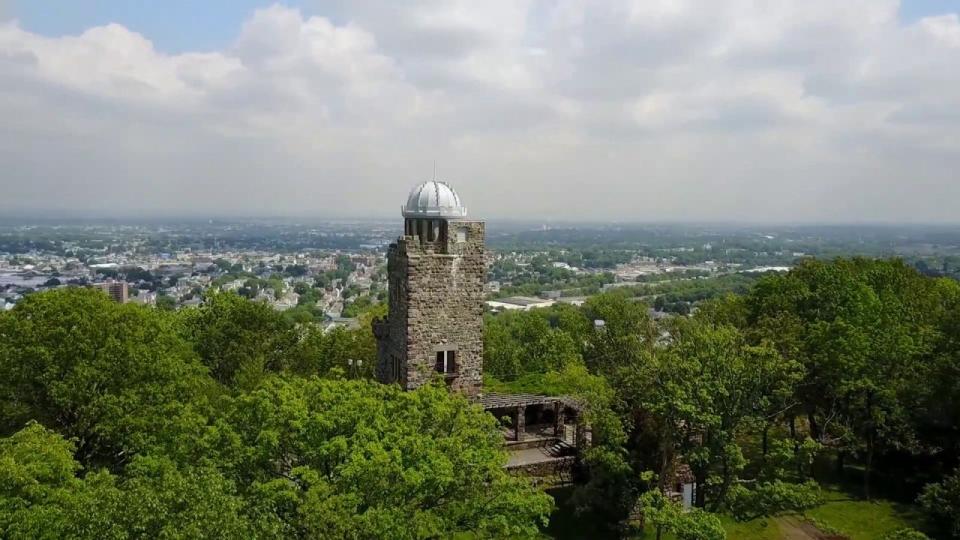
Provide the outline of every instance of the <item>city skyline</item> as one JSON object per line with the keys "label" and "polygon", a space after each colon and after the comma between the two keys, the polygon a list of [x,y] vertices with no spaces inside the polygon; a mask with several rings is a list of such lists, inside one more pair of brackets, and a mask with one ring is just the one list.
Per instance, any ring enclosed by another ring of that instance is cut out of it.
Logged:
{"label": "city skyline", "polygon": [[0,213],[76,217],[244,216],[393,217],[411,185],[430,178],[436,161],[439,178],[453,183],[478,217],[634,222],[871,222],[956,223],[960,162],[960,2],[871,2],[772,2],[759,9],[742,2],[716,2],[707,6],[684,2],[604,3],[533,2],[447,3],[306,2],[283,4],[213,2],[196,9],[184,1],[149,7],[102,1],[64,10],[51,2],[0,2],[0,148],[6,168],[0,175]]}

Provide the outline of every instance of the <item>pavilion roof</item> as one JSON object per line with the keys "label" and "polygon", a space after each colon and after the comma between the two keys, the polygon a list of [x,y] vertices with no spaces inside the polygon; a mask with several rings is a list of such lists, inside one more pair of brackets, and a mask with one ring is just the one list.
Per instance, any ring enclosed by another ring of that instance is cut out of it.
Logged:
{"label": "pavilion roof", "polygon": [[513,408],[522,406],[539,405],[549,405],[557,403],[561,403],[565,406],[579,410],[581,408],[578,402],[574,399],[568,396],[550,396],[520,393],[516,394],[485,393],[479,396],[478,402],[485,410],[505,408]]}

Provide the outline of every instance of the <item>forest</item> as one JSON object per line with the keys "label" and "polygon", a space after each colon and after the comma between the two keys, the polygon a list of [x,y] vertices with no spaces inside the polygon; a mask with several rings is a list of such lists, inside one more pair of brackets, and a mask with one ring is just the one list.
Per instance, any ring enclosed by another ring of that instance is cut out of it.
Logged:
{"label": "forest", "polygon": [[[538,538],[547,533],[558,501],[525,478],[508,474],[497,419],[436,383],[409,393],[371,381],[376,349],[369,322],[383,307],[365,313],[360,329],[323,332],[313,324],[297,324],[269,307],[231,293],[209,293],[200,307],[175,311],[114,303],[98,291],[74,287],[29,295],[0,317],[0,538]],[[574,516],[617,534],[656,535],[643,537],[718,540],[729,536],[722,524],[801,512],[821,504],[828,485],[854,484],[861,499],[898,498],[922,515],[911,528],[890,532],[889,539],[960,538],[960,282],[924,275],[900,260],[806,259],[789,273],[765,275],[743,292],[706,300],[691,315],[652,320],[645,304],[623,291],[595,295],[584,304],[485,317],[485,387],[490,390],[569,394],[583,401],[594,444],[584,453],[569,500]],[[698,484],[694,511],[684,512],[663,493],[680,466],[688,467]]]}

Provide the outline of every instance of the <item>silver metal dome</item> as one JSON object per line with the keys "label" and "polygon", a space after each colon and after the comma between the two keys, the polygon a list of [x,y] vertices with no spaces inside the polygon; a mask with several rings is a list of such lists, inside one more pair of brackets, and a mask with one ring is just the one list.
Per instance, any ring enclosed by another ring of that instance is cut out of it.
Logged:
{"label": "silver metal dome", "polygon": [[402,216],[409,218],[461,218],[467,216],[467,209],[463,206],[460,198],[452,187],[445,182],[435,181],[428,181],[420,184],[412,189],[408,197],[406,205],[402,207]]}

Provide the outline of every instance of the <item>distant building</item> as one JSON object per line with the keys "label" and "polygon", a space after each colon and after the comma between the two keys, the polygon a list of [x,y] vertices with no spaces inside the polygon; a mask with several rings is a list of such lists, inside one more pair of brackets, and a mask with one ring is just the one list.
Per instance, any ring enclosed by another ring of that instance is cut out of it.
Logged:
{"label": "distant building", "polygon": [[202,299],[198,297],[193,298],[180,302],[180,307],[187,308],[195,307],[199,307],[202,303]]}
{"label": "distant building", "polygon": [[344,328],[348,330],[356,330],[361,327],[357,318],[334,317],[330,317],[322,323],[323,332],[327,333],[336,328]]}
{"label": "distant building", "polygon": [[152,291],[144,290],[139,290],[136,295],[132,296],[130,299],[131,302],[146,305],[155,305],[156,303],[157,293]]}
{"label": "distant building", "polygon": [[122,304],[127,303],[129,299],[128,294],[128,284],[124,281],[110,281],[112,282],[98,283],[93,285],[93,286],[102,290],[110,296],[114,301]]}
{"label": "distant building", "polygon": [[526,310],[549,307],[555,304],[556,300],[519,296],[510,297],[487,301],[486,304],[489,308],[495,311],[512,310]]}
{"label": "distant building", "polygon": [[178,274],[190,274],[193,269],[191,265],[184,263],[165,263],[157,266],[155,273],[168,276]]}
{"label": "distant building", "polygon": [[288,292],[279,299],[272,302],[272,306],[277,310],[282,311],[298,306],[299,296],[296,292]]}

